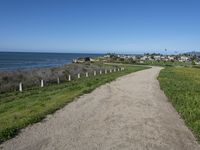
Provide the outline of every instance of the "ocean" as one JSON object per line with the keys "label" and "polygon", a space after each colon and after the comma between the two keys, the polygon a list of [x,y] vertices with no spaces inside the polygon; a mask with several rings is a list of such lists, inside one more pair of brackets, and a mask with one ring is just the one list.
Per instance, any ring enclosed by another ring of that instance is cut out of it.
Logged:
{"label": "ocean", "polygon": [[12,71],[22,69],[42,68],[47,68],[52,67],[63,66],[61,65],[72,63],[72,60],[81,57],[95,57],[104,55],[102,54],[95,54],[77,53],[38,53],[20,52],[0,52],[0,71]]}

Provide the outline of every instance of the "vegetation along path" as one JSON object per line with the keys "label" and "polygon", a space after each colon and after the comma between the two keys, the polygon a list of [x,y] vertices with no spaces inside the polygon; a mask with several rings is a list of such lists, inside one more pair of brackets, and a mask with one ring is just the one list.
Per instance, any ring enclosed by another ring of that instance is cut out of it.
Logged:
{"label": "vegetation along path", "polygon": [[80,150],[107,149],[141,149],[164,150],[174,149],[175,150],[191,150],[200,149],[199,146],[190,130],[185,125],[183,121],[167,99],[163,92],[160,89],[158,81],[156,79],[161,69],[160,67],[153,67],[153,68],[141,71],[124,76],[111,83],[102,86],[93,91],[92,93],[82,96],[54,114],[49,116],[43,121],[30,126],[22,130],[20,134],[14,138],[3,143],[0,147],[3,149],[37,150],[42,149],[46,150],[55,149],[82,149]]}

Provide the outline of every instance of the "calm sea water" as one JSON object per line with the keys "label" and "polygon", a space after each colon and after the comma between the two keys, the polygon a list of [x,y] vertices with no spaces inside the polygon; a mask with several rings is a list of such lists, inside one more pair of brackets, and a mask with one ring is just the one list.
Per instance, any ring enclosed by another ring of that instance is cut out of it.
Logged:
{"label": "calm sea water", "polygon": [[101,54],[85,54],[79,53],[35,53],[17,52],[0,52],[0,71],[12,70],[25,69],[38,68],[49,67],[62,66],[62,65],[71,63],[73,59],[75,59],[81,57],[94,57],[101,56]]}

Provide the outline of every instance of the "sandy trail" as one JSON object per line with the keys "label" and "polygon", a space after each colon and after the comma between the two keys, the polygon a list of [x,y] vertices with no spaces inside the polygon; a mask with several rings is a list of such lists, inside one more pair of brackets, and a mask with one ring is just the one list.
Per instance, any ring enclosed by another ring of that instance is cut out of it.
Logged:
{"label": "sandy trail", "polygon": [[92,93],[84,95],[57,112],[53,115],[49,115],[44,121],[37,123],[22,130],[22,132],[16,137],[4,143],[0,146],[2,149],[15,150],[99,150],[114,150],[118,149],[137,150],[195,150],[200,148],[191,132],[185,125],[183,121],[169,102],[166,97],[160,89],[158,81],[156,79],[161,68],[157,67],[153,67],[153,68],[141,71],[122,77],[111,83],[102,86],[93,91]]}

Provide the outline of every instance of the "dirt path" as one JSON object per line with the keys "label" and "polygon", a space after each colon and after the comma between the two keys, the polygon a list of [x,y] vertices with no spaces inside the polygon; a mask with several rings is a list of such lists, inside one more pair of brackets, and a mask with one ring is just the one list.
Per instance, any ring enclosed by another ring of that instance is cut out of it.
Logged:
{"label": "dirt path", "polygon": [[45,120],[40,123],[35,124],[25,129],[16,137],[6,142],[1,145],[2,149],[25,150],[97,150],[117,150],[125,149],[144,150],[195,150],[200,148],[192,134],[185,125],[160,89],[156,78],[161,68],[157,67],[152,68],[147,70],[136,72],[120,78],[116,81],[102,86],[94,91],[79,98],[78,100],[71,103],[64,108],[58,111],[53,115],[49,115]]}

